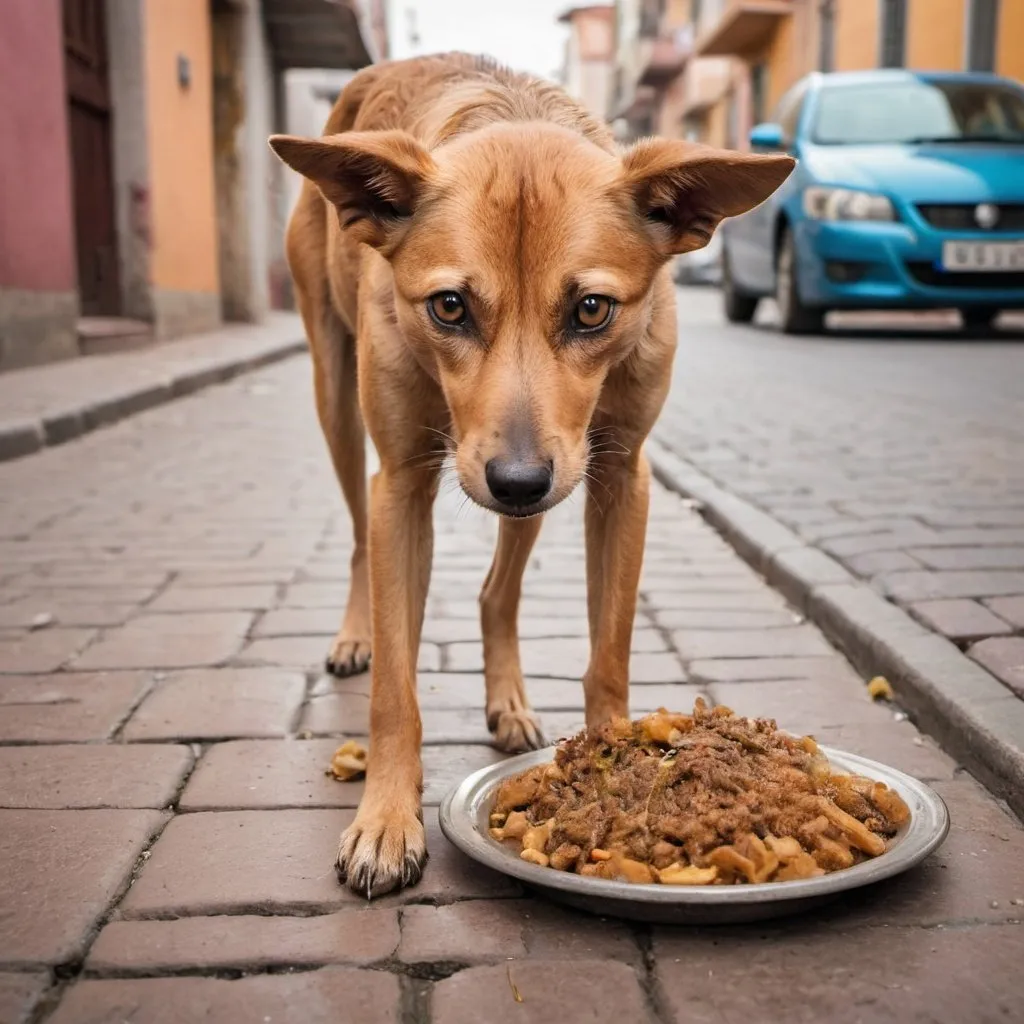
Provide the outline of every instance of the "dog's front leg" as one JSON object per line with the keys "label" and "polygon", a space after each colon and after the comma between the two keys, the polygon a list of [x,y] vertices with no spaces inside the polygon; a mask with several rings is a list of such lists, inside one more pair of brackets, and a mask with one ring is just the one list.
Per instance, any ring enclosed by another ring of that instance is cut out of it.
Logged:
{"label": "dog's front leg", "polygon": [[616,455],[595,459],[590,468],[585,516],[589,623],[591,638],[590,664],[584,677],[586,724],[591,727],[616,716],[628,716],[629,660],[648,516],[650,475],[646,458],[638,451],[624,457]]}
{"label": "dog's front leg", "polygon": [[422,813],[421,723],[416,688],[416,667],[431,565],[433,544],[432,507],[437,488],[437,475],[421,467],[385,468],[372,479],[370,498],[369,554],[373,649],[370,713],[370,748],[365,790],[354,822],[342,835],[337,864],[339,877],[357,892],[369,898],[418,881],[427,857]]}

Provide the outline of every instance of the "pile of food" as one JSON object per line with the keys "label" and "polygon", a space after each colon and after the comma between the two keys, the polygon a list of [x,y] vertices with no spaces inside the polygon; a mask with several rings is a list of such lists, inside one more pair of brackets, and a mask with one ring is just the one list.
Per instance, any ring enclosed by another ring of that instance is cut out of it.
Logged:
{"label": "pile of food", "polygon": [[553,760],[502,782],[490,818],[492,837],[517,846],[522,859],[561,871],[619,881],[688,885],[779,882],[814,877],[884,854],[886,843],[911,816],[901,797],[879,781],[833,772],[825,756],[811,737],[796,738],[779,731],[772,720],[744,718],[723,707],[709,708],[699,699],[691,716],[660,711],[635,722],[617,720],[562,742]]}

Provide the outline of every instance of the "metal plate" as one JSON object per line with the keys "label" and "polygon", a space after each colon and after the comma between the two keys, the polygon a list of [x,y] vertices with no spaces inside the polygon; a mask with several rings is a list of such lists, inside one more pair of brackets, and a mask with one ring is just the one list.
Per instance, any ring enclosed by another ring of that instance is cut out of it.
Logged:
{"label": "metal plate", "polygon": [[943,800],[927,786],[904,773],[853,754],[822,747],[833,769],[882,781],[900,795],[910,808],[911,821],[893,838],[884,854],[846,869],[811,879],[766,884],[690,887],[614,882],[541,867],[522,861],[516,852],[488,836],[488,818],[497,786],[507,777],[553,759],[555,747],[523,754],[475,772],[448,793],[439,810],[440,825],[446,837],[469,857],[491,868],[514,877],[558,901],[593,913],[643,921],[690,924],[753,921],[791,914],[834,899],[843,892],[889,878],[919,864],[943,842],[949,829],[949,815]]}

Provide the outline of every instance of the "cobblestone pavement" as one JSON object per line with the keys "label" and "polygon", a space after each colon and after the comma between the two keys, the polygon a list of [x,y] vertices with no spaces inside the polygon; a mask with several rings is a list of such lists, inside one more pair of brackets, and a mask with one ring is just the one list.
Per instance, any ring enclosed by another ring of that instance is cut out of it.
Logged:
{"label": "cobblestone pavement", "polygon": [[[0,1021],[321,1022],[476,1024],[558,1018],[570,1022],[810,1022],[1003,1021],[1024,1017],[1020,970],[1024,949],[1024,830],[984,790],[892,709],[871,704],[851,668],[678,499],[656,490],[635,640],[633,710],[688,706],[699,693],[898,766],[932,782],[949,803],[954,827],[944,847],[919,870],[813,914],[762,926],[692,929],[634,926],[560,909],[457,855],[438,832],[434,808],[448,784],[500,756],[487,745],[475,597],[489,560],[494,523],[447,490],[439,508],[436,564],[421,657],[428,833],[432,856],[420,886],[368,905],[335,882],[333,860],[338,831],[351,817],[361,786],[331,782],[322,773],[339,738],[366,730],[367,680],[329,681],[317,670],[340,613],[347,559],[347,524],[311,410],[308,364],[299,358],[0,468]],[[579,679],[587,651],[579,500],[552,515],[527,578],[521,631],[530,692],[552,735],[564,734],[582,720]],[[709,334],[704,345],[767,346],[771,338],[722,340]],[[831,405],[819,390],[806,399],[825,416]],[[736,402],[755,408],[750,384]]]}
{"label": "cobblestone pavement", "polygon": [[660,440],[728,490],[761,507],[914,615],[920,622],[954,641],[1013,691],[1024,698],[1024,347],[1021,330],[1007,332],[1000,341],[964,340],[948,330],[942,317],[924,318],[926,328],[913,330],[914,318],[848,317],[844,328],[823,338],[786,338],[775,332],[767,318],[752,328],[725,324],[717,292],[688,289],[680,294],[686,316],[673,393],[656,435]]}

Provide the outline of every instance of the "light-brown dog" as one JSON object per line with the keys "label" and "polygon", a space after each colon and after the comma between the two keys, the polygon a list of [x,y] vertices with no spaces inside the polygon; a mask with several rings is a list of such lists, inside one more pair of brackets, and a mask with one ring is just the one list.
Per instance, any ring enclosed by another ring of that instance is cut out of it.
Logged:
{"label": "light-brown dog", "polygon": [[[795,163],[788,156],[729,153],[678,141],[647,139],[620,153],[607,129],[556,86],[467,55],[451,54],[369,67],[354,77],[339,99],[319,140],[275,135],[270,143],[281,159],[308,179],[288,228],[287,254],[314,361],[317,410],[354,523],[349,603],[327,664],[339,676],[365,670],[373,650],[369,773],[357,817],[342,837],[336,868],[353,889],[371,896],[417,881],[426,858],[416,665],[432,558],[432,505],[438,488],[439,442],[453,455],[460,484],[470,499],[502,516],[495,557],[481,594],[487,721],[499,747],[510,752],[540,746],[541,732],[525,692],[518,654],[517,615],[523,572],[545,513],[587,478],[585,521],[591,658],[583,679],[587,724],[628,713],[628,663],[647,519],[649,474],[641,449],[666,397],[676,340],[674,296],[666,265],[672,255],[705,246],[719,221],[757,206],[783,182]],[[367,507],[364,423],[380,456]]]}

